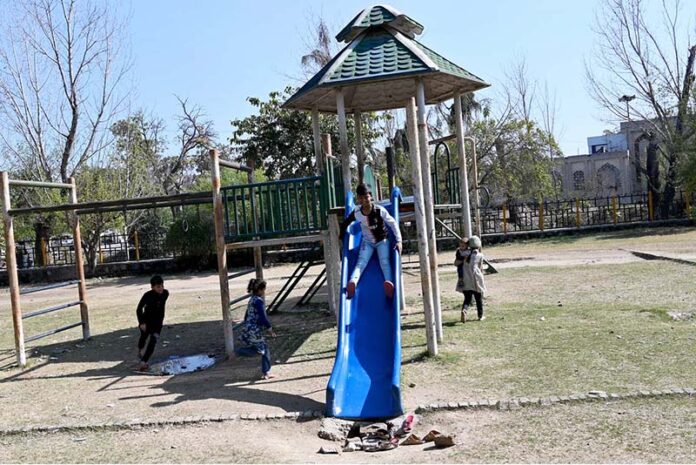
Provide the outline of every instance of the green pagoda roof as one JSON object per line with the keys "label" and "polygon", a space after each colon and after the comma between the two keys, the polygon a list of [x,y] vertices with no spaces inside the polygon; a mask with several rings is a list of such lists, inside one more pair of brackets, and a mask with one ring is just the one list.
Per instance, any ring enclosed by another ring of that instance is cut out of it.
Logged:
{"label": "green pagoda roof", "polygon": [[389,5],[377,5],[362,11],[346,26],[337,34],[336,39],[340,42],[349,42],[355,38],[358,34],[371,27],[383,25],[387,25],[412,38],[422,33],[423,27],[420,23],[405,15]]}
{"label": "green pagoda roof", "polygon": [[325,112],[336,112],[336,99],[332,89],[343,88],[346,110],[375,111],[404,107],[408,99],[415,96],[416,88],[414,77],[422,78],[425,86],[427,103],[436,103],[452,98],[454,94],[474,91],[489,86],[485,81],[443,57],[414,39],[424,29],[421,25],[391,7],[379,5],[362,11],[336,36],[338,40],[351,41],[336,56],[291,97],[285,103],[283,107],[306,110],[316,108]]}

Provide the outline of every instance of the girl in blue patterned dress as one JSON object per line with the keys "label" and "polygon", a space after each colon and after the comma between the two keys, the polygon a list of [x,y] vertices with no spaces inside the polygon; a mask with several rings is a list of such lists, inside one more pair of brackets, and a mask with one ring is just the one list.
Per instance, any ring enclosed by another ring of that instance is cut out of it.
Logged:
{"label": "girl in blue patterned dress", "polygon": [[263,379],[269,379],[275,377],[270,372],[271,367],[270,352],[263,333],[267,331],[270,336],[275,338],[276,336],[271,324],[266,316],[264,299],[266,287],[266,281],[261,279],[251,279],[248,286],[247,291],[251,296],[248,303],[240,339],[247,346],[236,349],[237,355],[244,356],[252,356],[260,354],[262,358],[261,370]]}

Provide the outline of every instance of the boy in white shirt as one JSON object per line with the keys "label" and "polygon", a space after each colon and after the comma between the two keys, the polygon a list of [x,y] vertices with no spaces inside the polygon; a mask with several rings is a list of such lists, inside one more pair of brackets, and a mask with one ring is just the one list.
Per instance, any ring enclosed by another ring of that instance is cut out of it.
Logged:
{"label": "boy in white shirt", "polygon": [[389,252],[388,227],[393,232],[396,242],[396,248],[400,254],[402,250],[402,238],[399,226],[393,217],[382,207],[373,203],[372,195],[365,184],[360,184],[356,190],[358,204],[353,211],[343,222],[340,229],[340,235],[341,241],[349,225],[354,221],[359,221],[362,232],[362,239],[357,263],[347,286],[347,298],[350,299],[354,296],[356,287],[362,273],[367,266],[372,255],[376,249],[380,264],[385,280],[384,284],[385,294],[391,298],[394,292],[393,274],[390,266]]}

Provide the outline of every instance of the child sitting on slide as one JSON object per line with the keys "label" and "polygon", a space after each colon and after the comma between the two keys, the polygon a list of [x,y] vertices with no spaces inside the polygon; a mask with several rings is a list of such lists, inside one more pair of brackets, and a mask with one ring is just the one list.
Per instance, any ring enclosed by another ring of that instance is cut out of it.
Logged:
{"label": "child sitting on slide", "polygon": [[391,267],[389,253],[390,251],[387,226],[393,232],[396,242],[396,248],[400,254],[402,250],[402,238],[399,226],[393,217],[382,207],[373,203],[372,194],[365,184],[361,184],[356,188],[357,204],[353,211],[343,222],[340,228],[340,235],[341,243],[347,229],[353,221],[358,221],[361,227],[362,235],[358,259],[348,284],[346,293],[349,300],[354,296],[357,284],[372,255],[376,249],[379,258],[379,262],[384,276],[384,287],[387,297],[392,298],[394,291],[393,273]]}

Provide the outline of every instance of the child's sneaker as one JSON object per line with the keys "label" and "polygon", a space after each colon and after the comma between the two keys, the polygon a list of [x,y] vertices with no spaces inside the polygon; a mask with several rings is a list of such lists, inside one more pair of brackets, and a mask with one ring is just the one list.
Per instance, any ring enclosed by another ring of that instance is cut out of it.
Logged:
{"label": "child's sneaker", "polygon": [[394,293],[394,284],[390,281],[385,281],[384,283],[384,287],[385,293],[388,298],[392,298]]}
{"label": "child's sneaker", "polygon": [[352,281],[350,281],[347,286],[347,287],[346,291],[347,299],[351,299],[354,297],[356,289],[356,283]]}

